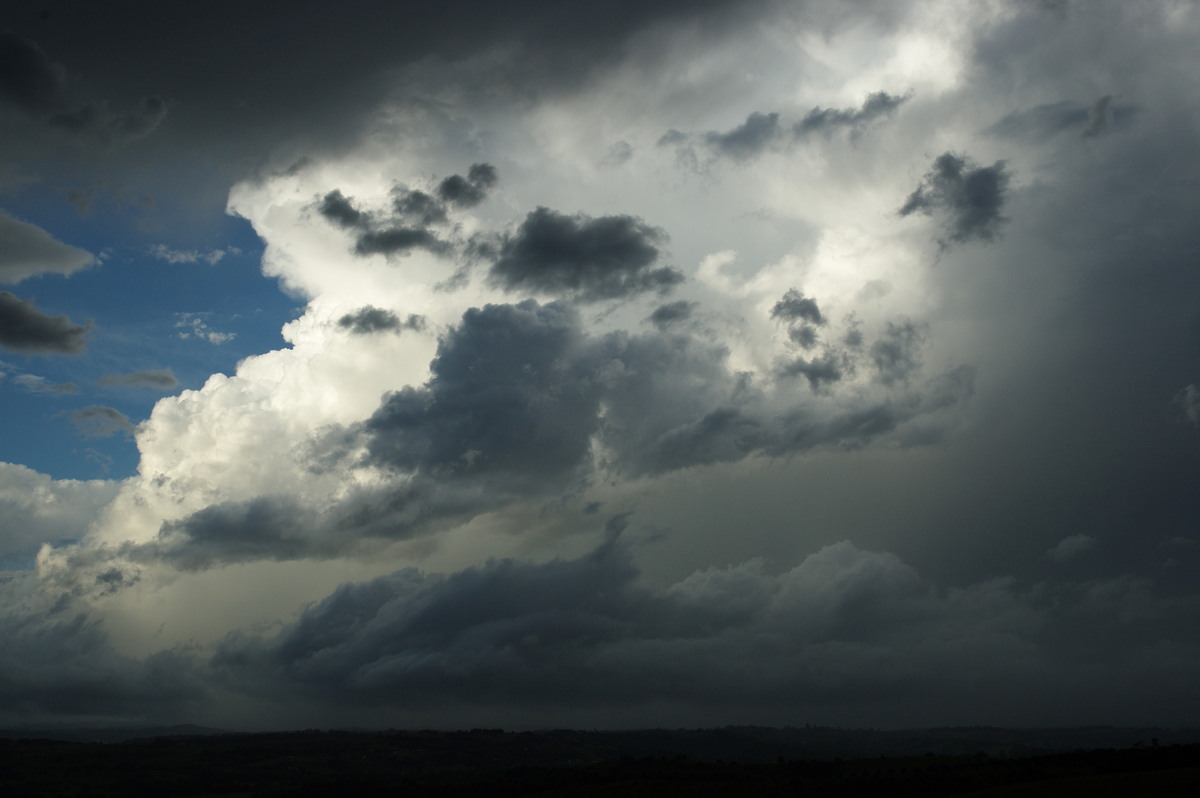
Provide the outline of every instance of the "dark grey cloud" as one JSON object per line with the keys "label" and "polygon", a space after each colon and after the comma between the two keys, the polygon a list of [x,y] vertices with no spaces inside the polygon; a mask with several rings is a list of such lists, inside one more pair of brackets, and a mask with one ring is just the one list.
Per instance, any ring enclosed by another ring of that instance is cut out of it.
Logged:
{"label": "dark grey cloud", "polygon": [[398,215],[414,224],[425,226],[445,223],[448,219],[445,206],[432,196],[423,191],[404,188],[399,188],[394,192],[393,207]]}
{"label": "dark grey cloud", "polygon": [[[765,153],[790,149],[799,140],[817,133],[831,134],[842,129],[855,136],[872,123],[892,115],[908,99],[909,95],[897,96],[881,91],[869,94],[860,108],[836,109],[814,107],[800,120],[787,127],[779,112],[752,112],[743,123],[727,131],[708,131],[697,138],[714,158],[726,158],[736,161],[749,161]],[[693,142],[697,139],[673,128],[658,139],[657,147],[674,147],[680,166],[695,171],[702,171],[703,167]]]}
{"label": "dark grey cloud", "polygon": [[0,346],[19,352],[31,354],[59,354],[76,355],[82,353],[86,346],[86,337],[92,328],[90,323],[85,326],[75,325],[64,315],[53,317],[44,314],[35,307],[32,300],[21,300],[11,293],[0,291]]}
{"label": "dark grey cloud", "polygon": [[771,318],[790,322],[797,321],[804,321],[818,325],[824,324],[825,320],[815,299],[806,296],[793,287],[787,291],[781,299],[776,302],[771,311]]}
{"label": "dark grey cloud", "polygon": [[737,160],[746,160],[757,156],[769,148],[781,137],[782,131],[779,120],[779,114],[774,112],[766,114],[755,112],[750,114],[744,123],[724,133],[709,132],[704,135],[704,142],[719,154]]}
{"label": "dark grey cloud", "polygon": [[153,542],[140,546],[127,546],[123,553],[133,561],[142,563],[165,562],[182,571],[198,571],[229,563],[257,560],[281,560],[298,559],[315,554],[320,544],[306,537],[313,526],[303,507],[290,497],[262,496],[244,502],[225,502],[207,507],[180,520],[165,523]]}
{"label": "dark grey cloud", "polygon": [[489,164],[477,163],[470,168],[467,179],[456,174],[440,182],[434,195],[422,190],[399,185],[393,189],[390,213],[372,213],[361,210],[339,190],[330,191],[316,203],[315,208],[319,214],[337,226],[355,233],[355,253],[363,256],[403,254],[415,249],[422,249],[439,254],[448,254],[455,246],[429,228],[445,225],[449,221],[448,206],[464,208],[479,204],[498,180],[497,170]]}
{"label": "dark grey cloud", "polygon": [[1044,140],[1063,133],[1071,133],[1080,138],[1090,138],[1100,135],[1115,126],[1129,124],[1138,115],[1139,109],[1132,104],[1116,103],[1111,95],[1105,95],[1088,105],[1066,100],[1017,111],[1008,114],[986,129],[987,134],[1001,137],[1037,141]]}
{"label": "dark grey cloud", "polygon": [[815,327],[809,324],[802,324],[790,327],[788,331],[789,339],[798,345],[805,349],[810,349],[816,345],[819,341],[819,332]]}
{"label": "dark grey cloud", "polygon": [[442,180],[437,187],[437,196],[443,201],[456,206],[466,208],[477,206],[485,200],[488,192],[498,181],[498,173],[494,166],[486,163],[476,163],[471,166],[466,178],[456,174]]}
{"label": "dark grey cloud", "polygon": [[417,314],[409,314],[404,320],[392,311],[372,306],[365,306],[351,313],[343,315],[337,322],[339,327],[357,335],[364,335],[382,332],[399,332],[405,330],[422,331],[426,325],[425,317]]}
{"label": "dark grey cloud", "polygon": [[131,111],[111,112],[106,101],[91,102],[75,106],[68,105],[67,73],[62,64],[56,63],[35,43],[9,30],[0,32],[0,96],[33,117],[44,122],[49,128],[75,137],[88,138],[102,145],[123,143],[140,139],[154,131],[167,115],[167,104],[159,97],[143,97]]}
{"label": "dark grey cloud", "polygon": [[30,277],[48,273],[71,274],[94,263],[95,259],[92,254],[82,249],[62,243],[41,228],[0,213],[0,283],[16,283]]}
{"label": "dark grey cloud", "polygon": [[142,659],[123,656],[111,644],[100,620],[90,614],[87,607],[65,595],[44,595],[33,583],[33,576],[9,575],[0,585],[0,634],[6,642],[0,658],[0,715],[5,723],[42,722],[51,717],[110,723],[113,718],[176,719],[205,696],[206,689],[201,680],[202,664],[180,651],[164,651]]}
{"label": "dark grey cloud", "polygon": [[427,229],[398,226],[363,232],[357,238],[354,250],[356,254],[364,256],[379,254],[387,255],[404,254],[416,249],[421,249],[435,253],[443,253],[449,251],[450,245],[440,239]]}
{"label": "dark grey cloud", "polygon": [[317,205],[317,211],[328,220],[343,228],[354,228],[365,227],[369,221],[369,217],[354,206],[351,200],[343,195],[341,191],[335,189],[326,194]]}
{"label": "dark grey cloud", "polygon": [[602,386],[589,371],[584,337],[577,314],[564,304],[541,305],[529,300],[519,305],[491,305],[465,312],[461,326],[444,337],[431,366],[432,378],[423,388],[407,388],[389,395],[364,428],[369,434],[369,456],[374,463],[450,479],[485,477],[506,483],[508,489],[527,490],[558,486],[571,479],[589,455],[590,437],[596,426]]}
{"label": "dark grey cloud", "polygon": [[594,301],[617,298],[650,291],[663,291],[683,281],[683,274],[670,267],[652,268],[659,258],[659,246],[666,238],[665,233],[632,216],[609,216],[594,218],[581,214],[570,216],[540,206],[527,216],[515,233],[505,238],[490,271],[491,279],[506,289],[542,292],[570,296],[582,301]]}
{"label": "dark grey cloud", "polygon": [[[423,102],[430,89],[421,78],[489,57],[488,79],[465,87],[482,103],[508,103],[534,92],[546,97],[579,86],[596,68],[624,57],[628,39],[662,21],[694,24],[698,32],[716,33],[733,8],[744,14],[745,5],[724,0],[680,1],[649,5],[621,0],[602,10],[591,2],[569,2],[550,8],[523,0],[503,9],[481,0],[417,1],[400,6],[367,0],[350,13],[330,10],[315,0],[300,0],[283,13],[272,3],[249,10],[226,0],[209,5],[204,16],[180,25],[178,12],[144,0],[120,0],[117,7],[102,10],[80,3],[44,19],[32,5],[11,12],[5,90],[24,125],[0,127],[0,159],[41,175],[73,175],[75,182],[105,183],[105,194],[112,190],[112,164],[95,160],[96,148],[83,146],[102,132],[111,138],[145,132],[156,116],[146,97],[163,98],[172,118],[154,131],[152,148],[119,148],[121,165],[124,185],[162,201],[154,217],[176,220],[179,213],[221,215],[230,183],[287,165],[298,151],[315,155],[341,150],[357,140],[364,122],[387,100]],[[61,124],[93,131],[82,138],[52,127],[58,135],[27,135],[56,111]],[[64,64],[72,79],[67,85],[56,62]],[[182,150],[192,154],[190,165],[174,155]],[[353,47],[331,47],[329,42],[355,42]],[[182,63],[205,64],[199,71]]]}
{"label": "dark grey cloud", "polygon": [[51,127],[78,136],[87,136],[104,145],[121,144],[136,141],[154,132],[167,116],[168,110],[167,103],[158,97],[142,98],[133,111],[112,112],[105,103],[90,104],[51,115],[47,120]]}
{"label": "dark grey cloud", "polygon": [[873,122],[891,115],[904,103],[909,99],[910,95],[897,96],[881,91],[869,94],[860,108],[838,109],[814,107],[792,128],[796,136],[805,136],[817,133],[830,133],[837,130],[848,130],[856,132]]}
{"label": "dark grey cloud", "polygon": [[98,385],[121,387],[137,387],[168,391],[178,387],[179,383],[171,369],[159,369],[138,371],[124,374],[113,374],[101,376],[97,381]]}
{"label": "dark grey cloud", "polygon": [[885,334],[872,344],[869,350],[870,357],[876,371],[876,378],[888,385],[906,381],[921,366],[921,350],[928,333],[927,327],[906,320],[899,322],[888,322]]}
{"label": "dark grey cloud", "polygon": [[57,104],[65,87],[66,71],[61,64],[54,63],[44,51],[34,43],[9,30],[2,30],[0,34],[0,97],[30,113],[37,113],[49,110]]}
{"label": "dark grey cloud", "polygon": [[660,330],[664,330],[687,321],[692,317],[700,303],[684,300],[679,300],[661,305],[653,311],[647,320]]}
{"label": "dark grey cloud", "polygon": [[1003,162],[998,162],[988,167],[975,166],[966,157],[946,152],[934,161],[933,167],[899,210],[901,217],[917,213],[941,215],[950,242],[962,242],[980,240],[994,240],[1005,220],[1001,213],[1005,202],[1010,176]]}
{"label": "dark grey cloud", "polygon": [[119,433],[133,434],[135,430],[134,426],[124,414],[114,408],[96,405],[91,405],[71,412],[70,418],[80,433],[88,437],[99,438],[110,437]]}
{"label": "dark grey cloud", "polygon": [[[779,457],[828,448],[856,448],[881,439],[920,443],[907,429],[937,430],[937,413],[960,403],[970,394],[973,379],[969,368],[920,377],[915,358],[907,378],[838,396],[838,383],[870,355],[830,348],[820,358],[788,362],[772,380],[758,381],[731,368],[726,347],[695,335],[675,333],[675,327],[634,335],[624,331],[589,336],[577,309],[562,301],[542,305],[531,299],[516,305],[491,305],[471,309],[442,337],[426,383],[388,393],[366,423],[323,430],[303,455],[308,468],[321,473],[372,465],[391,477],[350,491],[335,501],[310,507],[302,497],[275,496],[216,505],[162,527],[154,541],[96,554],[96,563],[80,552],[72,569],[91,574],[115,560],[143,566],[162,561],[188,571],[248,560],[323,558],[364,551],[382,541],[420,536],[510,505],[574,497],[599,480],[660,474],[705,465],[740,461],[759,452]],[[796,392],[794,378],[807,378],[814,391]]]}
{"label": "dark grey cloud", "polygon": [[[617,721],[653,700],[660,722],[726,716],[732,705],[740,722],[780,723],[802,711],[846,725],[867,717],[885,725],[961,724],[1042,725],[1080,716],[1135,719],[1140,701],[1182,723],[1197,707],[1195,692],[1189,689],[1197,633],[1178,626],[1168,638],[1180,657],[1155,656],[1163,640],[1160,625],[1194,611],[1195,600],[1172,600],[1120,581],[1019,588],[1007,579],[944,590],[891,554],[862,551],[846,542],[825,547],[783,573],[769,574],[758,561],[697,572],[666,589],[643,585],[625,544],[612,537],[583,557],[540,564],[504,559],[441,577],[407,569],[364,583],[342,586],[273,636],[230,636],[211,660],[225,686],[253,695],[314,702],[323,707],[377,705],[440,712],[486,707],[492,712],[520,707],[528,718],[546,710],[559,719],[593,706],[616,710]],[[1119,639],[1120,648],[1095,643]]]}
{"label": "dark grey cloud", "polygon": [[781,378],[791,378],[801,376],[807,379],[813,390],[819,390],[843,379],[847,374],[847,365],[846,360],[830,350],[819,357],[810,359],[802,357],[796,357],[780,366],[777,372]]}

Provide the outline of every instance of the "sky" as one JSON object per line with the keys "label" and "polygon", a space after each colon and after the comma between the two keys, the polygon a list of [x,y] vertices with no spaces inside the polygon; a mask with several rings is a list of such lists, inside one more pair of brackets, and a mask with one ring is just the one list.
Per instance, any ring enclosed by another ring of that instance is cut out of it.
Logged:
{"label": "sky", "polygon": [[0,724],[189,722],[234,729],[338,727],[622,727],[815,724],[858,727],[1192,725],[1200,715],[1200,491],[1200,67],[1196,2],[476,2],[16,3],[0,31],[0,663]]}

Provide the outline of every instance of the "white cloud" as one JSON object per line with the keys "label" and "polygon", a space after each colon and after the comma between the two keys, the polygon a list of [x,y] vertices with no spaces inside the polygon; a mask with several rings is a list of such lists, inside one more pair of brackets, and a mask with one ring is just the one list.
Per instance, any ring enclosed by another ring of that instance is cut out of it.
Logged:
{"label": "white cloud", "polygon": [[19,556],[31,558],[43,544],[63,545],[83,537],[96,514],[112,501],[119,487],[116,481],[95,480],[89,481],[57,480],[21,465],[0,462],[0,515],[4,520],[4,534],[0,536],[0,559]]}
{"label": "white cloud", "polygon": [[235,255],[240,254],[240,250],[234,246],[227,249],[213,249],[206,252],[195,250],[180,250],[171,248],[164,244],[157,244],[149,247],[149,253],[153,256],[168,263],[176,264],[181,263],[197,263],[202,261],[214,265],[219,262],[227,255]]}

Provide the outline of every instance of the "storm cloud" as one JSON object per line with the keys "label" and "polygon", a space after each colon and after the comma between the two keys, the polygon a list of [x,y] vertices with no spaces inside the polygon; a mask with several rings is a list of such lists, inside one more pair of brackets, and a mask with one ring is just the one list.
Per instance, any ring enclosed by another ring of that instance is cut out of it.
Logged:
{"label": "storm cloud", "polygon": [[1010,177],[1003,162],[998,162],[989,167],[976,166],[964,157],[951,153],[946,153],[938,157],[918,188],[911,193],[898,212],[902,217],[917,213],[928,215],[936,213],[943,217],[943,226],[951,242],[959,243],[974,240],[992,241],[997,235],[1005,220],[1001,213],[1005,202]]}
{"label": "storm cloud", "polygon": [[[568,3],[534,9],[469,2],[237,8],[220,0],[183,26],[172,7],[132,0],[117,13],[83,4],[69,12],[17,4],[0,45],[0,188],[14,241],[0,277],[30,290],[0,297],[6,455],[26,464],[0,464],[0,514],[17,530],[0,541],[0,632],[16,642],[0,670],[5,702],[30,721],[164,717],[213,726],[637,726],[765,723],[869,726],[1190,724],[1198,709],[1197,470],[1200,159],[1196,9],[1186,4],[941,3]],[[168,363],[188,388],[163,396],[121,387],[168,387],[143,366]],[[113,436],[80,440],[70,427],[74,408]]]}
{"label": "storm cloud", "polygon": [[[667,722],[677,722],[710,705],[736,706],[742,722],[776,722],[798,711],[842,718],[878,717],[885,723],[925,722],[929,717],[1001,717],[1018,724],[1021,715],[1001,708],[1018,693],[1057,697],[1059,717],[1113,701],[1093,693],[1101,678],[1086,661],[1092,651],[1079,634],[1056,638],[1070,624],[1096,629],[1102,607],[1133,587],[1096,584],[1066,590],[1055,604],[1002,580],[942,592],[893,555],[864,551],[844,542],[822,548],[791,569],[772,575],[760,560],[697,572],[665,589],[642,586],[627,546],[612,539],[582,557],[534,564],[504,559],[442,577],[408,569],[364,583],[341,587],[272,637],[233,637],[220,648],[212,663],[231,685],[254,694],[287,694],[301,701],[391,705],[456,711],[478,705],[518,707],[534,718],[549,710],[580,718],[601,705],[623,710],[653,700]],[[1151,652],[1155,636],[1138,629],[1140,622],[1178,615],[1186,606],[1154,597],[1111,631],[1137,652]],[[1166,681],[1144,692],[1161,696],[1184,685],[1184,670],[1135,657],[1127,662],[1105,656],[1100,671],[1155,674]]]}

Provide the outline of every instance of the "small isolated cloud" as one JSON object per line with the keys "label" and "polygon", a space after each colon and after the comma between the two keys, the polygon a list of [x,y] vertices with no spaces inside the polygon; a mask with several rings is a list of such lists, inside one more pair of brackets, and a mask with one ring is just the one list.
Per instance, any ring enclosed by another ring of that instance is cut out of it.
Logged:
{"label": "small isolated cloud", "polygon": [[194,250],[181,250],[173,249],[163,244],[157,244],[149,248],[150,254],[159,259],[172,264],[205,262],[211,265],[218,263],[227,255],[235,255],[240,254],[240,250],[235,247],[224,249],[214,249],[207,252],[202,252]]}
{"label": "small isolated cloud", "polygon": [[1200,426],[1200,389],[1195,384],[1190,384],[1177,394],[1174,401],[1186,420],[1193,425]]}
{"label": "small isolated cloud", "polygon": [[21,374],[13,378],[13,383],[19,385],[29,391],[36,393],[73,393],[77,391],[77,385],[73,382],[69,382],[57,384],[52,384],[40,376],[29,374]]}
{"label": "small isolated cloud", "polygon": [[570,216],[540,206],[528,215],[516,232],[505,239],[490,272],[492,281],[508,290],[531,290],[573,297],[583,302],[623,297],[653,290],[663,290],[683,281],[683,274],[669,267],[652,268],[659,256],[658,245],[666,239],[665,233],[632,216],[609,216],[594,218],[581,214]]}
{"label": "small isolated cloud", "polygon": [[1047,557],[1057,562],[1063,562],[1073,558],[1093,548],[1096,543],[1096,538],[1080,533],[1063,539],[1055,546],[1046,552]]}
{"label": "small isolated cloud", "polygon": [[860,108],[838,109],[813,107],[793,129],[796,136],[800,137],[818,133],[828,134],[838,130],[848,130],[855,134],[868,124],[891,115],[905,102],[909,99],[909,95],[896,96],[880,91],[869,94]]}
{"label": "small isolated cloud", "polygon": [[699,305],[698,303],[684,300],[680,300],[661,305],[646,319],[661,331],[685,322],[690,319]]}
{"label": "small isolated cloud", "polygon": [[747,160],[757,156],[772,146],[781,137],[781,127],[778,113],[765,113],[754,112],[749,115],[745,122],[733,129],[723,133],[712,131],[705,134],[705,143],[720,155],[736,160]]}
{"label": "small isolated cloud", "polygon": [[620,140],[611,145],[604,156],[600,161],[600,166],[606,168],[617,168],[625,164],[632,159],[634,152],[633,146],[626,141]]}
{"label": "small isolated cloud", "polygon": [[364,335],[382,332],[399,332],[405,330],[419,331],[425,329],[426,321],[422,315],[410,314],[404,320],[392,311],[371,306],[365,306],[355,311],[344,315],[337,322],[338,326],[356,335]]}
{"label": "small isolated cloud", "polygon": [[54,317],[44,314],[36,308],[31,300],[21,300],[11,293],[0,291],[0,346],[18,352],[29,354],[56,354],[79,355],[86,347],[86,337],[92,328],[90,322],[85,326],[74,324],[64,315]]}
{"label": "small isolated cloud", "polygon": [[498,173],[494,166],[484,163],[478,163],[471,166],[466,178],[456,174],[446,178],[438,185],[437,196],[446,203],[465,208],[477,206],[484,201],[488,192],[498,181]]}
{"label": "small isolated cloud", "polygon": [[178,313],[175,327],[179,330],[178,337],[185,340],[192,339],[206,340],[214,344],[222,344],[234,339],[237,334],[226,332],[221,332],[211,329],[202,317],[208,314],[194,313]]}
{"label": "small isolated cloud", "polygon": [[792,288],[788,290],[780,300],[776,302],[771,311],[771,318],[790,322],[799,321],[805,321],[816,325],[824,324],[825,320],[815,299],[807,297],[796,289]]}
{"label": "small isolated cloud", "polygon": [[327,193],[318,203],[316,207],[317,212],[329,221],[343,228],[353,228],[367,225],[368,219],[367,215],[355,207],[352,201],[336,189]]}
{"label": "small isolated cloud", "polygon": [[148,388],[160,390],[172,390],[180,384],[171,369],[161,369],[157,370],[146,370],[123,374],[104,375],[96,381],[103,386],[136,387]]}
{"label": "small isolated cloud", "polygon": [[48,273],[68,275],[95,263],[95,257],[85,250],[59,242],[48,233],[35,225],[15,219],[0,212],[0,283],[17,283],[27,278]]}
{"label": "small isolated cloud", "polygon": [[122,432],[130,435],[134,434],[134,426],[124,414],[111,407],[96,405],[93,405],[73,411],[70,415],[71,420],[82,435],[95,438],[106,438]]}
{"label": "small isolated cloud", "polygon": [[1010,177],[1003,162],[997,162],[988,167],[976,167],[967,158],[951,153],[945,153],[937,158],[917,189],[912,192],[898,212],[900,216],[907,216],[917,212],[929,215],[936,213],[941,217],[950,242],[959,243],[977,239],[989,241],[994,239],[1005,220],[1001,213],[1005,200]]}

